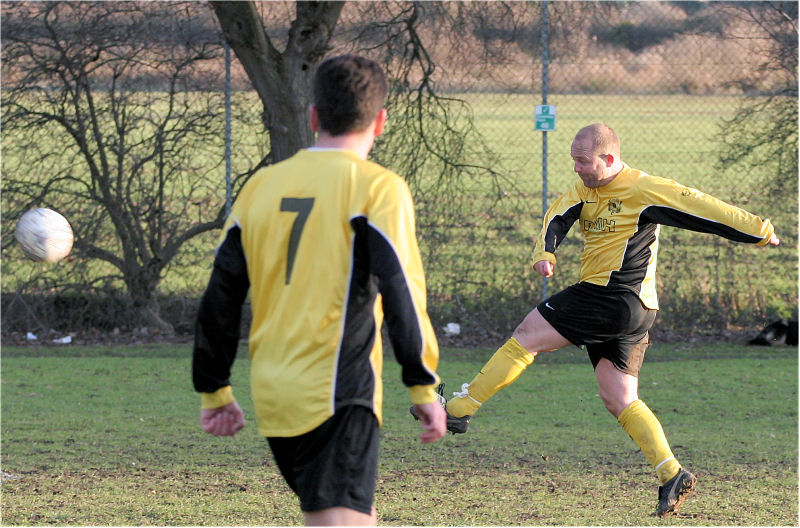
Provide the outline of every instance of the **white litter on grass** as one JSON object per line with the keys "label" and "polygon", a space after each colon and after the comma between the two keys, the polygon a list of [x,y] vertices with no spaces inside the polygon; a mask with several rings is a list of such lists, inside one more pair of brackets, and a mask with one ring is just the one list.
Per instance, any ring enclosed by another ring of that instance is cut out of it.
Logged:
{"label": "white litter on grass", "polygon": [[451,322],[446,325],[443,329],[446,335],[460,335],[461,331],[461,328],[459,324]]}
{"label": "white litter on grass", "polygon": [[26,339],[30,341],[37,340],[38,338],[36,335],[31,332],[27,332]]}
{"label": "white litter on grass", "polygon": [[68,344],[72,342],[72,337],[68,335],[68,336],[63,337],[61,338],[55,339],[51,342],[58,344]]}

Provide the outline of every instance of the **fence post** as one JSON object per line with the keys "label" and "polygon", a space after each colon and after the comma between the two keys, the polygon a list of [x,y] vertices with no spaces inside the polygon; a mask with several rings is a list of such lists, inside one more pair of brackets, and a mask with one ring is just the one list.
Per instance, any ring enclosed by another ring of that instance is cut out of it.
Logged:
{"label": "fence post", "polygon": [[[547,0],[543,0],[541,7],[541,32],[542,54],[542,105],[547,105],[548,85],[548,71],[549,53],[548,30],[548,4]],[[548,206],[548,153],[547,132],[545,129],[542,133],[542,218],[544,219]],[[542,277],[542,299],[547,298],[548,294],[548,281],[546,277]]]}
{"label": "fence post", "polygon": [[225,173],[226,195],[225,207],[226,219],[229,215],[231,210],[232,200],[231,165],[231,60],[230,47],[227,41],[224,39],[225,61]]}

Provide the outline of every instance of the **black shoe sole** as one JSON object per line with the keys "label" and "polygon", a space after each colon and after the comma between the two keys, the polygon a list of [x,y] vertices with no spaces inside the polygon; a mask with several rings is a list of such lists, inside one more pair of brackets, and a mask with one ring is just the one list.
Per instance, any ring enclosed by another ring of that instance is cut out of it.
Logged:
{"label": "black shoe sole", "polygon": [[467,417],[467,420],[457,419],[451,422],[450,416],[448,415],[446,426],[447,430],[453,434],[462,434],[466,433],[469,425],[469,417]]}
{"label": "black shoe sole", "polygon": [[665,511],[661,513],[656,512],[656,515],[662,518],[668,517],[678,512],[685,501],[688,498],[694,493],[697,479],[693,474],[692,476],[688,481],[684,482],[683,486],[679,492],[675,504]]}

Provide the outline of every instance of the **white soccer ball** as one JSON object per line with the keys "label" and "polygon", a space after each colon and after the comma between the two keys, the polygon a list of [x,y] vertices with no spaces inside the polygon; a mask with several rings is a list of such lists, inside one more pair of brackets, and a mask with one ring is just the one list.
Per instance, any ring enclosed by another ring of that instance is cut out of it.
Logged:
{"label": "white soccer ball", "polygon": [[15,237],[26,255],[35,261],[53,263],[60,261],[70,253],[73,243],[73,231],[68,221],[60,214],[50,209],[44,208],[37,208],[27,211],[20,219],[15,230]]}

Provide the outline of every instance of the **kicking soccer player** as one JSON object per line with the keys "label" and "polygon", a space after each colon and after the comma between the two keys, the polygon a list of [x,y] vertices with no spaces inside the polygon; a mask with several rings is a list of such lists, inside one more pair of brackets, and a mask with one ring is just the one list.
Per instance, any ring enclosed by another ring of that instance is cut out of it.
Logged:
{"label": "kicking soccer player", "polygon": [[384,130],[387,87],[385,73],[375,61],[347,54],[322,62],[314,76],[310,124],[318,134],[316,145],[259,172],[246,184],[233,205],[198,314],[193,360],[193,387],[202,394],[201,428],[212,435],[233,435],[244,426],[244,416],[233,395],[229,374],[237,352],[242,304],[250,289],[253,318],[249,338],[253,400],[260,434],[266,437],[281,474],[298,497],[307,525],[375,525],[377,516],[373,503],[377,468],[378,431],[382,418],[382,352],[380,328],[385,315],[390,340],[416,413],[422,418],[422,443],[438,441],[445,434],[445,415],[434,389],[437,384],[438,345],[426,310],[426,286],[415,231],[414,209],[408,186],[398,175],[366,159],[376,137]]}
{"label": "kicking soccer player", "polygon": [[694,488],[696,477],[680,465],[672,452],[658,419],[638,396],[638,375],[649,341],[648,334],[658,311],[655,275],[660,224],[723,236],[731,240],[763,246],[780,244],[770,222],[691,188],[634,169],[621,162],[619,136],[606,124],[594,124],[581,129],[572,142],[571,155],[580,181],[553,203],[546,214],[533,257],[535,271],[546,277],[553,276],[556,249],[576,220],[585,237],[580,282],[546,299],[529,313],[504,345],[495,353],[477,375],[446,403],[448,431],[465,433],[472,415],[495,393],[512,383],[533,361],[538,353],[556,350],[569,345],[585,345],[594,369],[602,400],[654,467],[660,483],[656,514],[663,517],[675,513]]}

